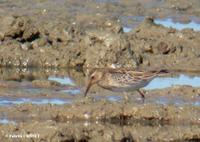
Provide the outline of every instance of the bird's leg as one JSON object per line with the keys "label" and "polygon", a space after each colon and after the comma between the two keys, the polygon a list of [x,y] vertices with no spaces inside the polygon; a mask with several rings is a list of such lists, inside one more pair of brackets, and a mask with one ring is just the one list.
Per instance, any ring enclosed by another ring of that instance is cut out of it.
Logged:
{"label": "bird's leg", "polygon": [[145,95],[138,89],[137,91],[141,96],[143,103],[145,99]]}
{"label": "bird's leg", "polygon": [[127,92],[123,92],[123,93],[125,104],[129,101],[129,98]]}

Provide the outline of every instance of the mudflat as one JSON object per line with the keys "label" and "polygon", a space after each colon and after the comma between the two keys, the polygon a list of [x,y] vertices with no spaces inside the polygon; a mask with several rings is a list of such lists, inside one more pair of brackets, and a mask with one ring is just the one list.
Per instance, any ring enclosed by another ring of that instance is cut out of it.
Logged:
{"label": "mudflat", "polygon": [[[28,0],[20,0],[16,1],[9,0],[0,2],[0,79],[0,136],[2,141],[32,141],[36,142],[43,141],[60,141],[64,142],[83,141],[128,141],[132,142],[161,141],[166,142],[171,141],[200,141],[200,34],[199,29],[200,1],[196,0],[190,1],[184,0],[180,1],[138,0],[134,1],[130,0],[123,1],[117,0],[90,0],[84,1],[78,0],[74,1],[68,0],[38,0],[34,1]],[[87,76],[87,70],[93,67],[111,67],[130,68],[142,70],[154,70],[167,69],[171,72],[165,76],[156,78],[144,90],[146,98],[144,103],[140,100],[140,95],[136,92],[124,94],[107,91],[95,86],[91,90],[87,99],[83,97]],[[127,102],[125,95],[129,98]]]}

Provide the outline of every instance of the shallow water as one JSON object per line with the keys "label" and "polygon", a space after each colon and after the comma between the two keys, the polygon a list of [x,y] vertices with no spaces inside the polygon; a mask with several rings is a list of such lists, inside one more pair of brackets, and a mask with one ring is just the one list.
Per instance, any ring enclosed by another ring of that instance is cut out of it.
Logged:
{"label": "shallow water", "polygon": [[[190,21],[186,23],[180,22],[177,20],[176,21],[172,18],[168,18],[160,19],[158,18],[154,19],[154,23],[157,24],[163,25],[164,27],[177,29],[178,30],[189,29],[193,29],[195,31],[200,31],[200,23],[196,22],[195,18],[196,19],[198,18],[194,17],[188,20]],[[123,26],[123,30],[126,34],[127,33],[136,28],[145,18],[146,17],[140,16],[123,16],[125,17],[121,17],[120,19]]]}
{"label": "shallow water", "polygon": [[195,31],[200,31],[200,24],[194,21],[193,20],[187,23],[174,22],[172,18],[168,18],[164,19],[156,19],[153,21],[157,24],[159,24],[169,28],[173,28],[178,30],[189,29],[193,29]]}
{"label": "shallow water", "polygon": [[143,21],[145,17],[143,16],[123,16],[121,17],[120,18],[120,22],[121,22],[123,26],[123,30],[125,33],[129,32],[135,28],[141,23],[143,22],[141,21]]}
{"label": "shallow water", "polygon": [[200,87],[200,76],[189,76],[185,74],[181,74],[176,77],[158,77],[151,81],[144,89],[148,90],[157,89],[162,89],[170,87],[177,85],[188,85],[194,87]]}
{"label": "shallow water", "polygon": [[61,83],[61,84],[70,85],[75,85],[74,81],[70,78],[68,77],[59,77],[53,76],[49,76],[48,79],[49,80],[55,81]]}
{"label": "shallow water", "polygon": [[0,124],[16,124],[16,122],[14,121],[9,120],[5,118],[1,119],[0,120]]}
{"label": "shallow water", "polygon": [[[55,75],[55,71],[48,71],[48,74],[41,74],[41,72],[47,72],[43,70],[31,70],[27,69],[24,73],[31,74],[35,74],[39,73],[41,76],[36,77],[37,80],[55,81],[66,86],[62,87],[56,87],[58,88],[52,87],[44,88],[42,87],[32,86],[32,80],[22,80],[21,82],[15,81],[11,81],[1,80],[1,84],[11,84],[6,87],[2,87],[1,93],[8,94],[0,97],[0,106],[18,105],[26,103],[31,103],[37,105],[44,105],[48,104],[61,105],[68,104],[72,103],[78,99],[82,98],[85,87],[85,83],[86,77],[82,76],[82,72],[70,71],[69,69],[70,74],[57,70]],[[182,73],[175,76],[159,77],[152,80],[144,89],[146,90],[163,89],[178,85],[186,85],[194,87],[200,87],[200,75],[191,75]],[[169,97],[161,96],[155,97],[148,97],[146,104],[147,103],[153,103],[167,105],[167,104],[182,105],[190,105],[199,106],[200,102],[200,99],[196,99],[195,101],[188,102],[184,100],[184,98]],[[107,95],[101,95],[101,90],[94,95],[96,100],[105,99],[112,102],[119,102],[124,100],[124,94],[107,92]],[[140,96],[136,94],[136,103],[140,102]],[[10,78],[10,74],[14,74],[10,69],[8,76]],[[49,96],[44,96],[45,93]]]}
{"label": "shallow water", "polygon": [[1,97],[0,100],[0,106],[4,106],[17,105],[28,103],[39,105],[51,104],[55,105],[59,105],[68,104],[72,102],[68,99],[50,98],[52,99],[40,98],[15,98],[5,97]]}

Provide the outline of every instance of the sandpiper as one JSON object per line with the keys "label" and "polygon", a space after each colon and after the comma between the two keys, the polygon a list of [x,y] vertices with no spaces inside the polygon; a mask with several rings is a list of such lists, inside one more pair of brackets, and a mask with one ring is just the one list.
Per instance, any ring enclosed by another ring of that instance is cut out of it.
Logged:
{"label": "sandpiper", "polygon": [[142,88],[146,86],[153,78],[162,74],[168,73],[168,71],[167,70],[153,71],[138,71],[130,69],[125,69],[117,68],[119,69],[107,68],[102,68],[98,69],[93,69],[90,74],[88,82],[84,96],[86,96],[88,92],[92,85],[96,84],[101,87],[105,89],[110,90],[116,92],[121,92],[138,91],[144,101],[145,97],[144,95],[140,90],[140,88]]}

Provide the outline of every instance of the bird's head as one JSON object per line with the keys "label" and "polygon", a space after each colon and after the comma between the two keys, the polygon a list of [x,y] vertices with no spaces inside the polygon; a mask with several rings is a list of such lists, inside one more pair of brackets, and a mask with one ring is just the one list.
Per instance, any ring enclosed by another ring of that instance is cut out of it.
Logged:
{"label": "bird's head", "polygon": [[86,96],[88,92],[92,85],[96,84],[103,78],[103,74],[105,74],[101,71],[94,70],[96,71],[92,71],[89,76],[89,78],[87,84],[86,90],[84,94],[84,96]]}

